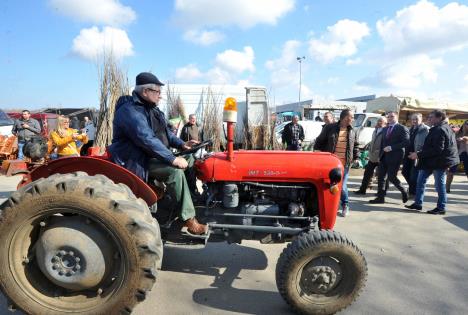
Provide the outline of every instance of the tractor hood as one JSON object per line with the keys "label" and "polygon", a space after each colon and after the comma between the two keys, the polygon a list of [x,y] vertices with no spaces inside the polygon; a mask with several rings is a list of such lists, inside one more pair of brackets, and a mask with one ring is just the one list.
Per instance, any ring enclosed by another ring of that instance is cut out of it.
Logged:
{"label": "tractor hood", "polygon": [[275,151],[248,151],[235,151],[232,160],[228,161],[227,152],[217,153],[204,160],[198,160],[196,165],[197,177],[204,182],[264,182],[285,183],[292,184],[296,183],[301,184],[307,183],[315,186],[317,190],[317,196],[319,203],[319,225],[321,229],[333,229],[340,200],[340,192],[333,193],[331,189],[332,185],[338,184],[340,191],[342,187],[341,179],[343,172],[343,165],[335,155],[329,153],[319,152]]}
{"label": "tractor hood", "polygon": [[218,181],[258,181],[281,182],[307,182],[311,183],[324,182],[329,182],[329,172],[335,168],[342,168],[342,164],[336,156],[330,153],[318,152],[274,151],[244,151],[235,151],[234,158],[231,162],[227,158],[227,153],[216,153],[204,161],[197,161],[198,178],[203,181],[211,182]]}

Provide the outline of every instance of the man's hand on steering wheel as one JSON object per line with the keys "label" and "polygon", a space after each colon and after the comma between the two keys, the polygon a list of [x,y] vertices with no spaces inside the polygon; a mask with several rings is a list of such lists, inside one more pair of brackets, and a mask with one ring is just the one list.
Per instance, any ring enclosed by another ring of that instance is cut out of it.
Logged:
{"label": "man's hand on steering wheel", "polygon": [[[200,143],[200,142],[193,140],[187,142],[181,147],[185,150],[176,153],[173,155],[178,156],[180,156],[188,154],[191,154],[196,152],[200,149],[205,147],[209,145],[212,145],[212,141],[210,140],[206,140]],[[185,149],[188,147],[190,149]]]}
{"label": "man's hand on steering wheel", "polygon": [[185,142],[183,146],[182,145],[183,150],[188,150],[190,149],[195,145],[199,144],[201,142],[194,140],[190,140],[186,142]]}

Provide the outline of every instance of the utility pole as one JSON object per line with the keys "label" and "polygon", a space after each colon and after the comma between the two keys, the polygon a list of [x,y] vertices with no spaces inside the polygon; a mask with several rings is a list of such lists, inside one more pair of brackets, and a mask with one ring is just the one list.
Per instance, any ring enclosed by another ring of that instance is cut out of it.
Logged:
{"label": "utility pole", "polygon": [[302,77],[301,68],[302,62],[305,58],[305,56],[301,56],[303,57],[298,57],[296,58],[299,63],[299,90],[298,105],[300,105],[301,99],[301,93]]}

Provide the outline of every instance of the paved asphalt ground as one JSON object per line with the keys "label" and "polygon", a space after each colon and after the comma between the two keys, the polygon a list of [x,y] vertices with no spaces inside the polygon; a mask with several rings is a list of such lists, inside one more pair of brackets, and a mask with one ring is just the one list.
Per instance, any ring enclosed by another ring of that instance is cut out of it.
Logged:
{"label": "paved asphalt ground", "polygon": [[[351,193],[351,215],[346,218],[338,218],[336,230],[345,234],[359,246],[367,259],[369,272],[367,284],[359,299],[340,314],[468,314],[468,185],[465,175],[456,175],[450,198],[446,216],[437,216],[404,210],[398,192],[391,186],[386,205],[370,205],[366,201],[374,196],[357,197]],[[246,241],[242,245],[210,244],[205,248],[165,248],[163,268],[156,285],[146,301],[137,306],[134,313],[138,315],[155,314],[292,314],[278,293],[275,285],[274,272],[277,259],[285,245],[262,245],[256,242]],[[18,179],[0,177],[0,201],[7,197],[15,188]],[[436,195],[431,181],[424,209],[429,210],[435,207]],[[350,180],[349,186],[351,191],[356,189],[363,175],[357,172]],[[4,297],[0,296],[0,314],[8,314]]]}

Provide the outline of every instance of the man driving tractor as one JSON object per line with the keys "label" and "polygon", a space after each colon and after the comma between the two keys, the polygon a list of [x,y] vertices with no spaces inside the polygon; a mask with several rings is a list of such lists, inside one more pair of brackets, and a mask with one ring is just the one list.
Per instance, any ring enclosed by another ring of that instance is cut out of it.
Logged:
{"label": "man driving tractor", "polygon": [[136,84],[132,96],[122,96],[117,103],[113,124],[113,139],[110,147],[111,159],[116,163],[127,169],[146,181],[155,180],[165,183],[167,192],[174,201],[188,232],[197,235],[206,233],[207,228],[205,224],[200,224],[195,217],[195,210],[184,170],[193,165],[193,160],[189,161],[182,157],[177,157],[170,151],[171,147],[186,151],[199,142],[192,140],[185,142],[179,139],[168,127],[164,114],[158,107],[161,96],[161,87],[165,85],[154,75],[146,71],[136,76]]}

